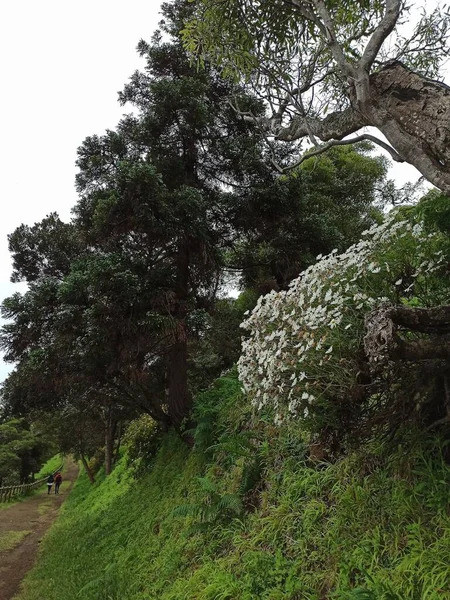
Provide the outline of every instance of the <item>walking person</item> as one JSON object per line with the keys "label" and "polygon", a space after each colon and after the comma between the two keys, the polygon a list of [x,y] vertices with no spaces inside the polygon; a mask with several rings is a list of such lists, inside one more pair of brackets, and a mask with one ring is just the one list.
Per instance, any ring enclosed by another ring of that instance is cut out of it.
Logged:
{"label": "walking person", "polygon": [[59,495],[59,489],[62,482],[62,477],[60,472],[58,471],[55,476],[54,480],[55,484],[55,494],[58,495]]}
{"label": "walking person", "polygon": [[48,494],[49,495],[54,482],[54,477],[51,473],[47,480]]}

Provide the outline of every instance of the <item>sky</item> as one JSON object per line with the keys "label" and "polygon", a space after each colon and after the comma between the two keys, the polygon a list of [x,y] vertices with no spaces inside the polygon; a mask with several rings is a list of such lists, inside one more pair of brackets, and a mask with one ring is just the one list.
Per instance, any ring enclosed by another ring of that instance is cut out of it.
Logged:
{"label": "sky", "polygon": [[[134,49],[141,38],[149,40],[158,23],[160,2],[156,0],[79,0],[75,3],[58,0],[3,0],[0,12],[0,141],[0,301],[16,291],[24,291],[24,284],[10,284],[11,265],[6,236],[22,223],[33,224],[55,210],[65,220],[70,219],[70,210],[77,200],[74,187],[76,151],[86,136],[103,133],[106,128],[114,128],[126,109],[118,105],[117,95],[131,74],[144,65]],[[400,184],[418,179],[419,173],[411,166],[397,163],[389,176]],[[12,368],[0,360],[0,382]],[[427,0],[427,6],[435,4],[435,0]]]}
{"label": "sky", "polygon": [[[101,134],[108,128],[114,128],[126,109],[118,104],[117,95],[132,73],[144,65],[134,49],[141,38],[149,40],[160,19],[159,12],[160,2],[156,0],[79,0],[75,3],[58,0],[3,0],[0,10],[0,205],[0,300],[26,287],[22,284],[10,284],[11,265],[6,236],[22,223],[33,224],[55,210],[65,220],[69,220],[71,208],[78,199],[74,188],[76,149],[88,135]],[[11,368],[0,360],[0,382]]]}

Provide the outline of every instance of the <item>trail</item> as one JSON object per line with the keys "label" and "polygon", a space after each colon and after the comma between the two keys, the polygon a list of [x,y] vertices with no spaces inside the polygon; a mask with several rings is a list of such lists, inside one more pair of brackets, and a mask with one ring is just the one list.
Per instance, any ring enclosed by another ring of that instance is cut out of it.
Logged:
{"label": "trail", "polygon": [[61,486],[59,495],[54,495],[54,486],[51,494],[47,495],[47,486],[29,498],[0,511],[0,600],[11,600],[19,591],[21,583],[26,574],[34,565],[42,537],[54,521],[62,504],[70,491],[78,474],[78,466],[71,460],[66,458],[66,463],[63,473],[63,482]]}

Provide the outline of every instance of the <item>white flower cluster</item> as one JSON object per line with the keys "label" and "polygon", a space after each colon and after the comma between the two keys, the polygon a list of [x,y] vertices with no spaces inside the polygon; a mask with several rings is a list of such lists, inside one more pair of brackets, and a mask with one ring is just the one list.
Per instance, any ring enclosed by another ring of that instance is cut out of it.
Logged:
{"label": "white flower cluster", "polygon": [[360,241],[341,254],[335,250],[327,256],[317,256],[318,262],[303,272],[300,277],[292,282],[288,291],[272,292],[258,300],[256,307],[241,327],[249,331],[249,337],[243,340],[242,354],[238,364],[239,376],[245,391],[256,408],[271,407],[275,414],[275,422],[280,423],[290,415],[306,419],[314,414],[314,409],[338,388],[356,376],[355,355],[361,347],[365,313],[381,301],[399,301],[400,297],[417,295],[426,282],[443,265],[444,257],[438,243],[439,234],[426,234],[421,224],[399,219],[397,213],[391,213],[383,222],[364,233]]}

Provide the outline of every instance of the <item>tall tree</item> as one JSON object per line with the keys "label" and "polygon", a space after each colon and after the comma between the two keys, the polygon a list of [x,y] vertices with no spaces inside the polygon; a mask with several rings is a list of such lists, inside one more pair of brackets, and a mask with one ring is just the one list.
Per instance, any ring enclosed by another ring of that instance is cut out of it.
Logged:
{"label": "tall tree", "polygon": [[[131,104],[136,112],[122,119],[115,131],[88,138],[79,150],[77,184],[81,199],[75,208],[76,221],[89,242],[110,255],[120,255],[122,263],[138,278],[139,296],[133,307],[133,322],[153,320],[153,334],[146,328],[147,340],[140,338],[139,349],[135,354],[135,372],[146,373],[165,364],[167,395],[165,401],[169,422],[179,428],[188,416],[191,404],[188,375],[189,315],[193,310],[210,307],[219,287],[222,250],[232,243],[235,234],[230,217],[233,208],[231,188],[267,174],[263,166],[255,129],[238,117],[229,105],[228,98],[231,93],[241,94],[243,102],[257,112],[261,104],[243,95],[237,86],[222,80],[214,69],[199,73],[192,65],[178,37],[166,42],[158,32],[150,44],[141,41],[137,49],[146,62],[145,72],[136,72],[120,95],[121,102]],[[182,1],[162,6],[167,22],[163,26],[164,34],[177,33],[189,8],[189,2]]]}
{"label": "tall tree", "polygon": [[[371,139],[389,151],[394,160],[411,162],[434,186],[450,193],[450,88],[437,79],[442,60],[449,56],[450,15],[445,8],[422,14],[413,32],[403,34],[403,27],[417,7],[406,0],[374,0],[337,2],[332,0],[196,0],[197,11],[184,30],[186,48],[216,63],[228,74],[239,77],[243,75],[266,99],[273,112],[268,116],[258,117],[235,102],[236,108],[249,119],[255,120],[268,137],[290,142],[308,139],[314,144],[313,154],[319,153],[334,145],[351,143],[363,139]],[[387,139],[389,144],[363,130],[368,126],[376,127]],[[281,171],[286,165],[276,164]],[[360,131],[356,137],[346,137]]]}

